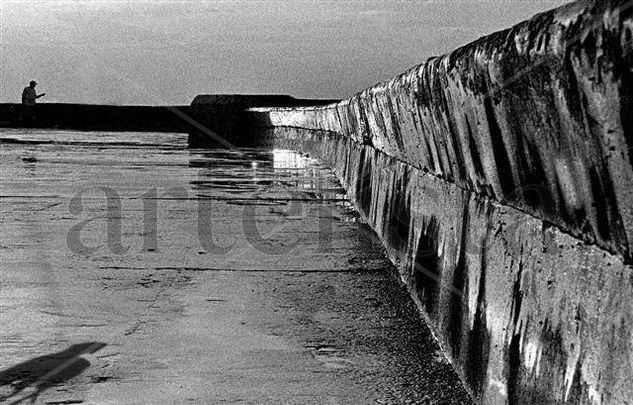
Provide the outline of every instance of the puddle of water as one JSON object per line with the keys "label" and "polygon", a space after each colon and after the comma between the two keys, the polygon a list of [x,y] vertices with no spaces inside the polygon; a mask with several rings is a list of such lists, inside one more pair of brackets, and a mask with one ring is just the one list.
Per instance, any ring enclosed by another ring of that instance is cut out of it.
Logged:
{"label": "puddle of water", "polygon": [[214,150],[206,151],[190,151],[192,157],[190,167],[198,169],[196,179],[191,182],[197,196],[204,197],[216,196],[218,189],[244,196],[249,195],[253,198],[280,200],[320,200],[338,202],[347,202],[347,196],[334,174],[330,169],[317,160],[291,150],[240,149],[239,151]]}

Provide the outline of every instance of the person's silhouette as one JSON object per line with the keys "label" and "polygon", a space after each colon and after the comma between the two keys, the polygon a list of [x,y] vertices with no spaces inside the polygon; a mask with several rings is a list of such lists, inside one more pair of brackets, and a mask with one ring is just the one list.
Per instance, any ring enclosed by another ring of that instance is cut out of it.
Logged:
{"label": "person's silhouette", "polygon": [[53,386],[62,384],[80,374],[89,367],[90,362],[79,356],[97,352],[107,344],[100,342],[87,342],[89,343],[76,344],[63,351],[38,357],[27,361],[0,372],[0,387],[5,386],[11,387],[13,391],[5,395],[0,396],[0,403],[15,397],[28,387],[35,387],[35,392],[14,402],[15,404],[29,400],[33,404],[40,394]]}
{"label": "person's silhouette", "polygon": [[25,87],[22,94],[22,104],[27,105],[35,105],[37,99],[44,96],[46,94],[44,93],[37,95],[35,89],[35,88],[37,84],[35,81],[30,81],[29,86]]}

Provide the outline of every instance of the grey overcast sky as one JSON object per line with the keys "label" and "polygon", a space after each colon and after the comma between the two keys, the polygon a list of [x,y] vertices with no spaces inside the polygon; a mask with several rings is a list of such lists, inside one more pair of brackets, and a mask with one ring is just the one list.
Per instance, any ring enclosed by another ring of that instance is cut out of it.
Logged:
{"label": "grey overcast sky", "polygon": [[562,5],[564,1],[531,0],[483,1],[295,0],[118,1],[114,0],[98,1],[22,1],[0,0],[0,102],[19,102],[22,90],[32,78],[38,81],[38,92],[48,93],[42,102],[61,102],[127,104],[189,104],[195,95],[202,93],[282,93],[302,97],[343,98],[425,61],[428,57],[448,52],[483,35],[508,27],[535,14]]}

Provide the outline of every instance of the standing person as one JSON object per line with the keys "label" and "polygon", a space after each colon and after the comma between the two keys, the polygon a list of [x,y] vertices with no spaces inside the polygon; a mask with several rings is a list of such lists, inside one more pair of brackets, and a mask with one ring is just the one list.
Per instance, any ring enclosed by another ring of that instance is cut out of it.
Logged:
{"label": "standing person", "polygon": [[35,91],[35,88],[37,84],[35,81],[31,81],[28,87],[25,87],[22,94],[22,104],[27,105],[35,105],[37,97],[38,98],[42,97],[46,94],[44,93],[37,95]]}

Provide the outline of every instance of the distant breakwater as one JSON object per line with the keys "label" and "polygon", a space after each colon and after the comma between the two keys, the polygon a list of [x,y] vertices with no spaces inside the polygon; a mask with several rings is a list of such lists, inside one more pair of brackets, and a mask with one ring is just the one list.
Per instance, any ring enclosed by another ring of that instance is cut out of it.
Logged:
{"label": "distant breakwater", "polygon": [[0,104],[0,127],[108,131],[174,132],[189,133],[189,146],[212,146],[229,147],[255,144],[259,141],[246,112],[249,107],[279,107],[329,104],[338,100],[300,99],[285,95],[262,95],[217,94],[197,96],[190,105],[153,106],[77,104],[69,103],[39,103],[33,106],[11,103]]}
{"label": "distant breakwater", "polygon": [[190,106],[123,106],[59,103],[40,103],[33,106],[26,106],[19,104],[0,104],[0,127],[23,128],[48,128],[78,130],[105,131],[189,132],[190,125],[180,117],[190,115]]}

